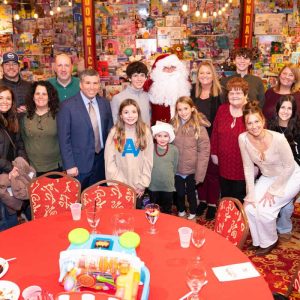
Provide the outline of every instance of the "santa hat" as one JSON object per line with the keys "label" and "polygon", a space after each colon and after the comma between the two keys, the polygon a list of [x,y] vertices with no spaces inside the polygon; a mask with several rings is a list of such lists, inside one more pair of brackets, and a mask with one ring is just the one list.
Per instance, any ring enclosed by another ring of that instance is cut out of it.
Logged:
{"label": "santa hat", "polygon": [[163,69],[163,67],[177,66],[181,63],[177,55],[173,54],[166,54],[164,55],[160,55],[156,60],[152,68],[153,69],[154,67],[157,68]]}
{"label": "santa hat", "polygon": [[175,136],[173,128],[170,124],[164,122],[158,121],[157,120],[155,125],[151,127],[152,131],[153,137],[155,137],[155,135],[161,132],[166,132],[168,133],[170,138],[169,143],[172,143],[175,138]]}

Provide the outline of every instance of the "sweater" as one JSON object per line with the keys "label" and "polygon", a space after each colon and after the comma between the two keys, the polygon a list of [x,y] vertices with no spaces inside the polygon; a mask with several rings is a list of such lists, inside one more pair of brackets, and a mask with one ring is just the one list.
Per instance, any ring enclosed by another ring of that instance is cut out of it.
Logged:
{"label": "sweater", "polygon": [[[251,74],[247,74],[242,78],[244,79],[248,82],[249,86],[248,97],[249,101],[258,100],[261,108],[264,106],[265,96],[264,86],[261,78],[257,76],[255,76]],[[237,73],[234,74],[234,75],[227,77],[222,78],[221,81],[222,88],[226,89],[226,85],[228,81],[232,78],[237,77],[241,77],[241,75]],[[222,103],[224,103],[226,99],[223,98],[227,97],[226,93],[225,93],[223,94],[222,95]]]}
{"label": "sweater", "polygon": [[179,154],[179,160],[176,174],[187,175],[195,174],[195,178],[196,184],[203,182],[206,174],[209,159],[210,151],[210,146],[209,139],[207,131],[205,127],[201,126],[200,135],[198,139],[195,138],[194,131],[191,126],[189,130],[186,134],[182,131],[182,126],[180,126],[176,133],[175,139],[173,143],[178,148]]}
{"label": "sweater", "polygon": [[31,83],[20,78],[17,82],[12,81],[7,79],[4,76],[0,81],[0,86],[5,86],[10,88],[13,92],[17,108],[21,105],[25,105],[25,102],[27,98],[31,96],[32,90],[32,85]]}
{"label": "sweater", "polygon": [[142,89],[136,89],[129,85],[126,89],[121,92],[113,97],[110,103],[112,112],[113,119],[114,123],[116,123],[118,119],[119,108],[121,103],[125,100],[128,99],[132,99],[136,101],[140,107],[142,120],[149,126],[150,126],[150,114],[151,116],[150,109],[150,105],[149,94]]}
{"label": "sweater", "polygon": [[[152,191],[175,192],[175,174],[177,169],[178,161],[178,150],[175,145],[169,144],[169,148],[167,153],[161,157],[157,155],[156,151],[154,151],[153,160],[153,167],[151,177],[151,182],[149,186],[149,190]],[[156,144],[158,153],[161,155],[167,150],[159,147],[160,146]]]}
{"label": "sweater", "polygon": [[208,126],[207,130],[210,137],[212,132],[213,126],[213,122],[215,118],[218,108],[219,107],[221,103],[220,96],[215,97],[211,96],[209,98],[205,99],[197,98],[193,98],[193,100],[199,112],[203,113],[205,115],[212,125],[209,128]]}
{"label": "sweater", "polygon": [[[272,134],[273,138],[269,148],[264,152],[265,156],[265,160],[260,160],[260,153],[251,143],[248,137],[248,133],[246,131],[239,136],[239,145],[243,161],[247,190],[246,201],[258,201],[261,199],[255,199],[254,186],[254,166],[256,165],[264,176],[269,177],[277,177],[267,191],[274,196],[280,197],[284,196],[285,187],[290,177],[293,173],[296,167],[300,167],[295,163],[291,149],[284,135],[273,131],[268,130],[268,132]],[[299,187],[300,189],[300,182]]]}
{"label": "sweater", "polygon": [[63,86],[58,82],[56,77],[50,78],[48,80],[54,87],[57,90],[60,102],[61,102],[71,97],[76,95],[80,90],[79,83],[79,79],[76,77],[71,76],[71,82],[65,87]]}
{"label": "sweater", "polygon": [[[282,95],[274,91],[274,88],[271,88],[267,90],[265,96],[265,103],[263,109],[263,113],[267,120],[271,120],[276,114],[276,105]],[[297,111],[300,118],[300,93],[299,91],[292,94],[290,95],[293,95],[297,104]]]}
{"label": "sweater", "polygon": [[[219,108],[213,124],[213,129],[211,137],[211,154],[217,156],[218,160],[220,176],[230,180],[244,180],[243,164],[238,143],[238,137],[241,133],[245,131],[245,127],[242,116],[237,118],[232,117],[229,104],[222,104]],[[231,129],[231,123],[232,125],[235,119],[235,126]]]}
{"label": "sweater", "polygon": [[41,116],[34,114],[32,120],[26,117],[27,115],[24,116],[21,122],[21,132],[25,147],[30,163],[35,169],[38,172],[46,172],[58,168],[59,165],[62,165],[61,160],[57,131],[56,119],[53,119],[52,115],[49,112]]}
{"label": "sweater", "polygon": [[126,138],[123,151],[119,152],[116,147],[114,139],[115,131],[115,127],[113,127],[108,136],[105,146],[104,159],[105,157],[105,172],[107,180],[116,180],[127,184],[131,186],[135,189],[144,189],[148,187],[150,183],[153,164],[153,139],[149,128],[148,127],[146,133],[147,147],[143,151],[135,147],[136,136],[135,129],[130,131],[126,130],[125,134]]}

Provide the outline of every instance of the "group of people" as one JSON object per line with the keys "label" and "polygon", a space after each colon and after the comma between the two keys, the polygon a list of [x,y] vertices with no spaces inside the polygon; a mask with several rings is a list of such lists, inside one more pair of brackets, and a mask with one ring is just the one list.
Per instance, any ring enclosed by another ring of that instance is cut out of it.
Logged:
{"label": "group of people", "polygon": [[[129,82],[127,88],[113,97],[111,101],[99,96],[100,78],[96,70],[90,69],[81,72],[78,79],[72,76],[72,61],[66,54],[58,55],[55,60],[56,77],[30,85],[28,96],[24,96],[25,85],[19,74],[19,63],[15,53],[4,54],[2,63],[4,76],[0,84],[1,139],[5,140],[0,155],[8,166],[0,170],[12,176],[18,176],[18,170],[10,164],[23,150],[23,155],[36,170],[38,176],[53,170],[59,171],[63,170],[80,181],[83,189],[104,178],[117,180],[130,185],[136,190],[137,208],[141,208],[145,190],[149,193],[151,201],[159,204],[163,213],[172,213],[172,205],[176,204],[178,216],[192,220],[206,212],[206,220],[214,219],[219,198],[228,196],[237,198],[244,203],[253,241],[253,247],[258,255],[264,255],[273,249],[278,241],[278,233],[290,233],[292,229],[291,216],[294,198],[300,189],[299,147],[300,131],[299,109],[300,105],[300,77],[298,67],[288,64],[280,72],[277,85],[265,93],[261,79],[248,73],[251,62],[251,50],[242,48],[236,50],[233,58],[236,65],[236,74],[219,81],[215,68],[211,62],[201,62],[198,68],[196,82],[192,86],[186,66],[174,55],[164,54],[158,57],[149,76],[147,66],[141,62],[130,63],[126,70]],[[4,204],[0,200],[2,219],[11,219]]]}

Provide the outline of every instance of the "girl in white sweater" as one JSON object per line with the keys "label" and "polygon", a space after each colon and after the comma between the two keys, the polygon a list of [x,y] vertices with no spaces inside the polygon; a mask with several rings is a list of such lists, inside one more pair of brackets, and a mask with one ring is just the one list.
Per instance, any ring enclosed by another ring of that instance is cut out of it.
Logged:
{"label": "girl in white sweater", "polygon": [[136,101],[131,99],[125,99],[120,105],[117,123],[111,130],[108,136],[105,147],[105,165],[106,179],[120,181],[129,185],[135,188],[138,200],[137,201],[137,208],[140,208],[141,205],[139,201],[143,195],[145,190],[150,184],[152,167],[153,165],[153,142],[151,133],[149,127],[145,124],[141,118],[141,111]]}

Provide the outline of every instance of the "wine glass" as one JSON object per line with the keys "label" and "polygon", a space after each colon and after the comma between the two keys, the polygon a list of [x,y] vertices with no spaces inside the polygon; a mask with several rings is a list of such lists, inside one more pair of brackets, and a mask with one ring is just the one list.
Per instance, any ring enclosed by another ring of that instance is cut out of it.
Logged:
{"label": "wine glass", "polygon": [[187,283],[192,293],[188,298],[190,300],[200,300],[198,294],[201,289],[207,282],[206,276],[207,274],[206,269],[201,259],[200,258],[196,258],[189,263],[187,267],[186,275]]}
{"label": "wine glass", "polygon": [[97,230],[96,229],[99,224],[100,220],[100,208],[99,208],[95,206],[91,206],[86,208],[86,212],[87,220],[89,224],[92,229],[91,234],[96,234],[97,232]]}
{"label": "wine glass", "polygon": [[197,248],[201,248],[205,242],[205,230],[203,226],[198,226],[200,225],[193,227],[192,236],[192,241],[193,245]]}
{"label": "wine glass", "polygon": [[147,231],[151,234],[155,234],[159,231],[155,228],[155,223],[157,222],[160,212],[160,210],[159,205],[150,203],[152,204],[147,204],[145,207],[145,214],[148,221],[151,225],[151,227],[149,231]]}

